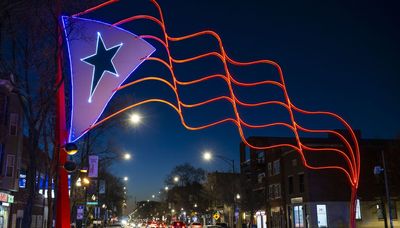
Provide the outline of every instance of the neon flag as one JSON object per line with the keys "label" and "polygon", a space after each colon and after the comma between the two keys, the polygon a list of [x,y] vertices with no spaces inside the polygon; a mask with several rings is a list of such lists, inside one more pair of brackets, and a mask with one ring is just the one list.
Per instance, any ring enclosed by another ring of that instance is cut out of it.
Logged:
{"label": "neon flag", "polygon": [[93,20],[76,17],[68,17],[64,16],[62,19],[69,56],[71,80],[72,89],[71,94],[71,120],[69,136],[69,141],[74,142],[86,133],[91,126],[96,123],[99,118],[118,87],[130,76],[133,71],[151,55],[155,51],[154,47],[131,32],[109,24]]}

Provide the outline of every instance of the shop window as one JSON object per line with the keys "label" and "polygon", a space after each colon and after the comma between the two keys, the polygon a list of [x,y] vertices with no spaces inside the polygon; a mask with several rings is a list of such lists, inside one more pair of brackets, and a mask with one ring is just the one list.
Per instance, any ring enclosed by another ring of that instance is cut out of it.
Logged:
{"label": "shop window", "polygon": [[318,227],[324,228],[328,227],[327,224],[327,216],[326,205],[317,205],[317,217]]}
{"label": "shop window", "polygon": [[7,155],[7,159],[6,172],[6,176],[9,177],[13,177],[14,168],[15,164],[15,156],[13,155]]}
{"label": "shop window", "polygon": [[357,220],[361,220],[362,219],[361,212],[361,208],[360,201],[358,198],[356,201],[356,218]]}
{"label": "shop window", "polygon": [[293,213],[294,227],[297,228],[303,228],[304,226],[304,221],[303,210],[303,206],[301,205],[297,205],[293,207]]}

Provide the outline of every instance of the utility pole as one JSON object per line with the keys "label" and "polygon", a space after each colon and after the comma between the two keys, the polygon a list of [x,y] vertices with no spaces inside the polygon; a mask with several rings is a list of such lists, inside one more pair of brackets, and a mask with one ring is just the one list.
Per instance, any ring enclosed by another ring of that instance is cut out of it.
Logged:
{"label": "utility pole", "polygon": [[[390,228],[393,228],[393,223],[392,219],[391,206],[390,193],[388,180],[387,173],[386,163],[383,149],[381,152],[383,167],[384,177],[385,187],[387,202],[388,208],[389,220],[390,224]],[[386,218],[385,219],[386,221]]]}

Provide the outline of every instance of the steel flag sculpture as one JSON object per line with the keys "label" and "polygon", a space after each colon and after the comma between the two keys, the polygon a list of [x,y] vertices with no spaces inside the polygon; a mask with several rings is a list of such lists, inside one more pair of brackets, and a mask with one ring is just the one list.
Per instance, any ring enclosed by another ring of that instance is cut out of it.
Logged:
{"label": "steel flag sculpture", "polygon": [[[337,170],[345,175],[351,188],[350,204],[350,226],[355,228],[355,204],[360,172],[360,154],[357,138],[349,124],[342,118],[335,113],[320,111],[307,111],[294,105],[289,96],[286,87],[282,69],[278,63],[270,60],[258,60],[250,62],[241,62],[229,57],[224,48],[222,40],[216,32],[207,30],[181,37],[173,37],[168,34],[161,7],[155,0],[150,0],[158,11],[158,16],[146,15],[135,15],[113,23],[112,25],[80,18],[83,15],[119,1],[111,0],[93,8],[64,19],[64,25],[73,22],[85,24],[85,30],[79,29],[92,37],[90,42],[82,46],[78,45],[78,41],[73,41],[66,35],[69,46],[73,87],[73,99],[72,118],[69,140],[75,141],[89,130],[117,115],[132,108],[148,103],[157,102],[166,104],[175,110],[180,117],[181,122],[188,130],[198,130],[229,122],[234,123],[243,142],[249,147],[259,150],[267,150],[282,147],[288,147],[298,152],[304,166],[313,170]],[[168,86],[175,95],[176,100],[172,102],[162,98],[148,99],[130,105],[98,121],[99,116],[114,92],[145,81],[156,81],[161,82]],[[219,101],[226,101],[231,105],[234,115],[201,126],[191,126],[186,120],[183,110],[204,106]],[[229,92],[222,96],[215,97],[201,102],[188,104],[181,100],[180,87],[198,84],[216,78],[221,79],[225,82]],[[191,39],[200,36],[210,36],[218,42],[218,51],[214,51],[184,59],[179,59],[172,57],[170,49],[170,43]],[[174,66],[202,59],[215,56],[223,65],[224,72],[204,76],[194,80],[181,80],[176,77]],[[272,127],[282,127],[290,130],[295,137],[295,143],[280,144],[264,146],[254,145],[249,142],[244,132],[244,128],[266,129]],[[286,122],[282,121],[259,124],[252,124],[244,120],[244,114],[240,111],[240,107],[262,107],[276,105],[286,109],[290,120]],[[267,64],[273,66],[277,72],[279,80],[266,80],[248,83],[238,80],[230,71],[229,66],[245,67],[260,64]],[[249,102],[239,99],[233,86],[242,87],[255,87],[264,85],[274,86],[282,91],[283,97],[280,101],[266,97],[262,102]],[[345,135],[338,131],[327,129],[309,129],[296,122],[295,113],[319,116],[327,116],[342,124],[349,134]],[[172,77],[172,81],[160,76],[155,76],[140,78],[121,86],[124,81],[136,67],[144,61],[152,61],[160,63],[160,67],[165,67]],[[343,147],[335,147],[317,148],[303,144],[300,132],[315,133],[328,133],[334,135],[341,143]],[[153,22],[160,27],[163,35],[161,37],[149,34],[134,35],[119,28],[120,25],[139,20],[145,20]],[[324,152],[335,153],[344,161],[340,164],[322,165],[310,164],[305,155],[306,151],[316,153]],[[155,49],[145,41],[159,43],[167,52],[167,58],[149,57]],[[89,109],[76,108],[79,101],[83,105],[92,105],[101,100],[101,105],[96,106],[93,112]],[[132,43],[130,53],[124,54],[125,48],[133,40],[137,43]],[[118,29],[120,35],[116,37],[109,34]],[[102,66],[97,66],[98,61],[105,61]],[[97,28],[91,28],[90,24],[96,24]],[[99,52],[103,57],[98,57]],[[81,81],[78,86],[76,81]],[[127,34],[134,37],[129,38]],[[134,57],[129,56],[134,53]]]}
{"label": "steel flag sculpture", "polygon": [[[145,41],[129,31],[102,22],[76,17],[64,17],[62,19],[64,27],[69,55],[69,60],[71,69],[72,99],[71,120],[69,136],[69,141],[73,142],[80,138],[98,119],[115,92],[115,88],[119,87],[141,63],[155,51],[155,48]],[[75,30],[71,27],[80,28]]]}

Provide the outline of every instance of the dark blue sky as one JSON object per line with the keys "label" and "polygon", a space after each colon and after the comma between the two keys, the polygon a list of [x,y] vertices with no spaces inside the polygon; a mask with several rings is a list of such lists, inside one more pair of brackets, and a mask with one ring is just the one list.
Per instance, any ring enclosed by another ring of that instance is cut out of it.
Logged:
{"label": "dark blue sky", "polygon": [[[364,1],[353,3],[342,1],[301,1],[285,2],[214,0],[192,1],[177,0],[169,1],[164,0],[159,2],[163,9],[168,33],[172,36],[180,36],[207,29],[214,30],[221,35],[227,52],[232,58],[242,61],[261,59],[272,59],[282,65],[290,98],[299,107],[310,110],[323,110],[335,112],[345,118],[354,128],[361,129],[363,137],[392,138],[400,134],[400,125],[397,121],[400,114],[399,70],[400,62],[400,26],[399,5],[390,2]],[[111,168],[118,175],[130,177],[128,186],[129,194],[140,199],[148,199],[162,187],[164,178],[174,166],[187,162],[210,171],[219,170],[228,170],[229,166],[219,159],[207,164],[201,160],[201,151],[208,150],[234,159],[238,168],[240,138],[234,124],[225,124],[202,131],[188,131],[182,126],[176,113],[170,108],[161,104],[151,104],[135,109],[144,116],[142,125],[120,133],[116,131],[110,133],[125,149],[133,154],[133,160],[125,163],[117,163]],[[86,16],[111,23],[138,13],[156,13],[147,0],[121,2]],[[173,101],[173,95],[166,86],[154,82],[142,84],[120,92],[117,96],[129,96],[136,101],[152,97],[165,97]],[[194,87],[180,89],[185,102],[199,101],[220,94],[226,94],[227,88],[223,82],[217,80]],[[196,125],[233,114],[229,104],[223,102],[197,110],[185,111],[189,123]],[[208,38],[201,38],[186,42],[171,44],[172,54],[179,58],[188,57],[216,49],[216,42]],[[192,79],[205,74],[221,72],[221,64],[215,59],[209,59],[190,65],[177,67],[178,78],[182,80]],[[259,110],[242,110],[246,120],[253,123],[271,122],[277,120],[286,120],[286,113],[278,108],[266,108]],[[270,67],[265,66],[244,71],[232,69],[235,76],[243,81],[253,81],[263,79],[277,79],[277,73]],[[279,97],[280,91],[269,87],[256,89],[237,89],[240,98],[250,101]],[[139,70],[133,74],[129,80],[145,76],[157,75],[170,79],[167,71],[159,64],[145,62]],[[162,34],[154,23],[141,21],[122,26],[137,34]],[[272,136],[289,135],[284,129],[273,129],[268,131],[246,131],[247,135],[268,135]],[[339,127],[330,122],[305,118],[303,124],[308,127]],[[163,56],[162,47],[153,43],[157,49],[155,56]]]}

